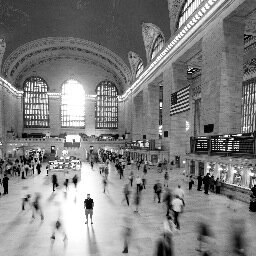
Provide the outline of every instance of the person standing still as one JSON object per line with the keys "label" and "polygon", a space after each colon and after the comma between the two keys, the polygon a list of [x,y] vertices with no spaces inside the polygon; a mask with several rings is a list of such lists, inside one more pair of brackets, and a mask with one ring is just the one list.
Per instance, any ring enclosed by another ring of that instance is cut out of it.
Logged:
{"label": "person standing still", "polygon": [[197,179],[198,181],[198,185],[197,190],[200,191],[201,191],[202,183],[203,180],[201,175],[199,175]]}
{"label": "person standing still", "polygon": [[210,175],[208,172],[207,174],[203,179],[204,186],[204,190],[205,192],[203,193],[208,194],[208,192],[210,184],[210,178],[211,180]]}
{"label": "person standing still", "polygon": [[216,180],[216,194],[220,194],[221,183],[218,177]]}
{"label": "person standing still", "polygon": [[192,177],[192,175],[190,175],[189,186],[189,190],[192,190],[192,187],[194,183],[194,181]]}
{"label": "person standing still", "polygon": [[9,177],[8,179],[7,174],[5,174],[3,179],[2,182],[4,190],[4,194],[8,194],[8,185]]}
{"label": "person standing still", "polygon": [[85,224],[88,224],[88,215],[90,215],[91,223],[92,225],[93,223],[92,218],[93,212],[94,202],[92,198],[90,198],[90,194],[87,194],[87,199],[84,200],[84,206],[86,218],[86,220]]}

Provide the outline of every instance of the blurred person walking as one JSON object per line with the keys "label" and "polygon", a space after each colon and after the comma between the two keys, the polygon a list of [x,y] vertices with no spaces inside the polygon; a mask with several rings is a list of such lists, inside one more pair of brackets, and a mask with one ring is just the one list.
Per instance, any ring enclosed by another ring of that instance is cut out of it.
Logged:
{"label": "blurred person walking", "polygon": [[211,253],[212,249],[211,249],[213,241],[213,232],[212,232],[210,227],[207,223],[206,221],[200,221],[197,226],[197,230],[198,234],[197,241],[198,239],[199,244],[198,248],[195,249],[201,253],[201,255],[207,256],[212,254]]}
{"label": "blurred person walking", "polygon": [[40,215],[41,219],[42,222],[44,219],[44,217],[42,209],[40,202],[41,199],[41,195],[38,193],[36,193],[35,196],[35,198],[33,202],[32,203],[32,218],[35,219],[35,215],[36,213]]}
{"label": "blurred person walking", "polygon": [[103,192],[104,194],[107,190],[108,192],[109,194],[109,191],[107,189],[108,183],[106,176],[104,176],[102,181],[103,183]]}
{"label": "blurred person walking", "polygon": [[180,197],[176,194],[174,199],[172,201],[172,208],[174,215],[174,224],[176,225],[177,229],[180,229],[179,216],[179,215],[183,210],[183,206],[184,206],[183,202]]}
{"label": "blurred person walking", "polygon": [[169,212],[171,208],[172,198],[172,194],[170,189],[169,188],[165,188],[165,192],[163,196],[163,202],[165,202],[166,206],[166,211],[167,209],[166,216],[169,216]]}
{"label": "blurred person walking", "polygon": [[138,213],[138,208],[140,204],[141,200],[141,191],[134,193],[134,197],[135,211],[134,212]]}
{"label": "blurred person walking", "polygon": [[142,180],[139,175],[137,175],[136,182],[137,190],[137,194],[138,192],[139,194],[142,189]]}
{"label": "blurred person walking", "polygon": [[122,203],[125,199],[126,200],[128,207],[129,205],[129,194],[130,196],[129,185],[127,184],[125,184],[123,191],[124,197],[122,201]]}
{"label": "blurred person walking", "polygon": [[245,228],[245,224],[244,219],[232,220],[231,218],[231,241],[232,255],[237,256],[246,256],[246,247]]}
{"label": "blurred person walking", "polygon": [[52,247],[55,241],[56,237],[56,233],[60,233],[63,237],[64,246],[66,249],[67,243],[67,236],[63,226],[63,223],[59,217],[58,219],[54,224],[53,230],[52,234],[50,238],[51,238],[51,247]]}
{"label": "blurred person walking", "polygon": [[75,174],[72,179],[72,181],[76,190],[77,190],[77,188],[78,178],[76,174]]}
{"label": "blurred person walking", "polygon": [[130,184],[132,188],[134,176],[134,173],[131,169],[129,176]]}
{"label": "blurred person walking", "polygon": [[131,238],[132,232],[132,230],[131,225],[132,227],[131,219],[127,217],[125,218],[124,219],[124,227],[123,231],[124,247],[122,253],[128,253],[128,248]]}
{"label": "blurred person walking", "polygon": [[167,186],[168,187],[169,178],[169,174],[167,170],[166,169],[164,176],[164,187]]}
{"label": "blurred person walking", "polygon": [[30,205],[30,200],[31,196],[32,195],[28,194],[23,198],[22,199],[22,210],[25,210],[25,206],[26,204]]}
{"label": "blurred person walking", "polygon": [[183,188],[182,190],[181,185],[177,185],[179,186],[174,190],[174,195],[177,195],[181,200],[183,204],[183,206],[185,206],[185,202],[184,198],[185,194]]}
{"label": "blurred person walking", "polygon": [[162,233],[159,239],[157,240],[156,247],[155,251],[154,256],[173,256],[174,254],[173,244],[172,235],[168,233]]}
{"label": "blurred person walking", "polygon": [[54,192],[56,187],[58,187],[57,175],[55,174],[52,175],[52,180],[53,192]]}
{"label": "blurred person walking", "polygon": [[142,178],[142,188],[145,189],[146,189],[145,184],[146,186],[146,175],[147,174],[143,173]]}
{"label": "blurred person walking", "polygon": [[158,180],[156,184],[156,194],[158,199],[158,203],[161,203],[161,197],[162,189],[162,185],[159,180]]}

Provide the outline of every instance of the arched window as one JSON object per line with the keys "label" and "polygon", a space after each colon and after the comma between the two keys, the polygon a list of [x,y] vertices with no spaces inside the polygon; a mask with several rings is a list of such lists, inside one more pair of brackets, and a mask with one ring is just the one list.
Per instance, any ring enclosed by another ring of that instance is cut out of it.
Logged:
{"label": "arched window", "polygon": [[96,91],[97,95],[96,102],[95,116],[96,122],[96,129],[117,129],[118,127],[118,106],[117,89],[115,85],[111,82],[109,81],[103,81],[97,86]]}
{"label": "arched window", "polygon": [[164,39],[163,39],[162,35],[158,35],[158,37],[156,39],[152,48],[151,55],[151,60],[154,59],[154,58],[163,47],[164,45]]}
{"label": "arched window", "polygon": [[48,92],[48,87],[46,83],[42,78],[33,76],[25,80],[23,90],[24,88],[24,127],[29,128],[35,128],[48,127],[49,125],[49,104],[47,90]]}
{"label": "arched window", "polygon": [[136,78],[138,78],[141,73],[142,73],[144,68],[143,63],[144,62],[140,61],[137,66],[136,73]]}
{"label": "arched window", "polygon": [[200,5],[204,0],[189,0],[185,1],[180,13],[178,21],[178,27],[176,28],[180,28],[188,19]]}
{"label": "arched window", "polygon": [[67,81],[62,85],[62,93],[61,114],[61,126],[64,127],[74,127],[81,128],[85,126],[85,92],[83,86],[78,82],[75,80],[71,79]]}

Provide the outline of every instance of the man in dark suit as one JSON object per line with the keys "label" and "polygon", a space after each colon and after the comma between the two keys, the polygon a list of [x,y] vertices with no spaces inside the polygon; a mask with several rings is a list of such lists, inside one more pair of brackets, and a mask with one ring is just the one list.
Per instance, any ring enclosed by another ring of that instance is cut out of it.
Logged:
{"label": "man in dark suit", "polygon": [[203,179],[204,186],[204,190],[205,192],[203,193],[208,194],[208,192],[210,184],[210,175],[208,172],[207,174]]}

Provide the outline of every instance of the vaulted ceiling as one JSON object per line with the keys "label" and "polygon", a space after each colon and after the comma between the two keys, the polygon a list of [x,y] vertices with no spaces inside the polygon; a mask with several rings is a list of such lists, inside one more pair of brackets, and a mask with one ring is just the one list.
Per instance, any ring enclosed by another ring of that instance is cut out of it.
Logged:
{"label": "vaulted ceiling", "polygon": [[85,39],[99,44],[109,49],[122,58],[124,62],[128,65],[127,57],[128,51],[133,51],[140,55],[146,63],[146,56],[141,31],[141,22],[149,22],[155,24],[163,31],[167,40],[170,36],[170,24],[167,0],[0,0],[0,38],[4,38],[6,42],[6,49],[4,59],[13,51],[18,47],[33,40],[49,37],[71,37]]}

